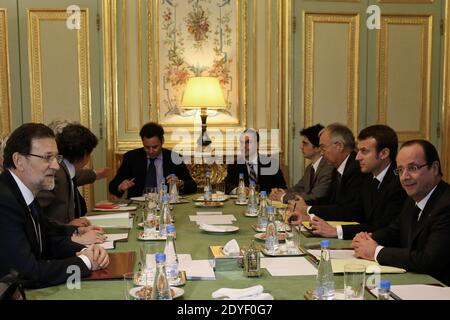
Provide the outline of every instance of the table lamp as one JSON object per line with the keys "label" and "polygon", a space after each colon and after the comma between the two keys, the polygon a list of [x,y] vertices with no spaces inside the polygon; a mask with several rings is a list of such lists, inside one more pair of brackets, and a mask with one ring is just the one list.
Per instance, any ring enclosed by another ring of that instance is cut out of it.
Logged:
{"label": "table lamp", "polygon": [[197,141],[198,145],[205,147],[212,143],[208,135],[206,121],[208,116],[207,111],[213,109],[223,109],[227,107],[224,97],[222,89],[217,77],[198,77],[193,77],[189,78],[184,91],[181,103],[181,107],[185,109],[200,109],[201,111],[202,131],[200,136]]}

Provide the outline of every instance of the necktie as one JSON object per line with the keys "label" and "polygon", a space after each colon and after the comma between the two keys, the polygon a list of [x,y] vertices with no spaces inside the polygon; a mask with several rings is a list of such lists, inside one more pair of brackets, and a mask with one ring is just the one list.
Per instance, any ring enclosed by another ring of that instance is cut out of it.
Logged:
{"label": "necktie", "polygon": [[419,224],[419,215],[422,210],[416,205],[415,206],[413,211],[412,209],[412,232],[414,232],[418,226]]}
{"label": "necktie", "polygon": [[375,203],[375,199],[378,191],[379,181],[378,179],[374,178],[371,181],[369,188],[370,188],[370,192],[369,197],[370,195],[371,206],[373,207]]}
{"label": "necktie", "polygon": [[79,191],[77,187],[77,181],[75,176],[72,180],[73,184],[73,188],[74,204],[75,211],[74,212],[74,218],[78,218],[84,216],[87,212],[87,207],[86,202],[84,198]]}
{"label": "necktie", "polygon": [[254,169],[254,165],[252,163],[248,163],[249,169],[250,169],[249,172],[249,179],[255,183],[256,185],[257,181],[257,177],[256,173]]}
{"label": "necktie", "polygon": [[311,166],[310,176],[309,187],[310,187],[309,190],[310,192],[313,188],[315,175],[315,171],[313,166]]}
{"label": "necktie", "polygon": [[32,219],[35,231],[37,242],[38,242],[39,252],[42,253],[42,246],[41,233],[39,219],[39,206],[36,199],[29,205],[29,208]]}
{"label": "necktie", "polygon": [[149,158],[149,165],[148,165],[146,178],[145,187],[157,187],[156,172],[155,162],[156,158]]}

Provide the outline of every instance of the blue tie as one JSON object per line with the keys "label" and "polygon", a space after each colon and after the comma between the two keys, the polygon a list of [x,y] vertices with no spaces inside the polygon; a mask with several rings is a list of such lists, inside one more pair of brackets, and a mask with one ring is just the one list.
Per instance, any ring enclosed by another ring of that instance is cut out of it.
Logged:
{"label": "blue tie", "polygon": [[29,205],[30,212],[34,223],[35,233],[36,231],[36,237],[40,251],[40,253],[42,253],[41,234],[40,226],[39,221],[39,216],[40,208],[38,203],[36,199]]}

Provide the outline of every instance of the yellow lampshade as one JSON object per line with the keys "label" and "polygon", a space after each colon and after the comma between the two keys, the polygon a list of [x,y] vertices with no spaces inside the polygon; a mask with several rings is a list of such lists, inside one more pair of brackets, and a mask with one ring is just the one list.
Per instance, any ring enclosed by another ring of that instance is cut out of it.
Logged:
{"label": "yellow lampshade", "polygon": [[217,78],[213,77],[193,77],[189,78],[184,91],[181,104],[181,107],[187,109],[197,109],[201,108],[214,109],[222,109],[226,107],[226,104],[221,86]]}

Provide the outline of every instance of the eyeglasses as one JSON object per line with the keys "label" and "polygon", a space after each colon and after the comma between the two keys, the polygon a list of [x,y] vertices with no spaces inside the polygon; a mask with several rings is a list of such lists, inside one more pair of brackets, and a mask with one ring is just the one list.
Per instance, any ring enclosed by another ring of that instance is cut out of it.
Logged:
{"label": "eyeglasses", "polygon": [[60,164],[62,162],[63,158],[63,156],[61,155],[49,155],[51,154],[45,155],[43,156],[29,153],[29,154],[26,155],[37,157],[42,159],[49,163],[56,159],[57,163]]}
{"label": "eyeglasses", "polygon": [[321,150],[325,150],[326,149],[332,145],[336,144],[338,142],[336,141],[334,142],[333,142],[329,144],[325,145],[326,144],[320,144],[319,147]]}
{"label": "eyeglasses", "polygon": [[402,176],[405,171],[405,170],[410,173],[415,173],[422,168],[429,165],[430,164],[426,163],[422,165],[409,165],[405,168],[399,167],[401,168],[394,169],[394,171],[393,171],[395,175]]}

